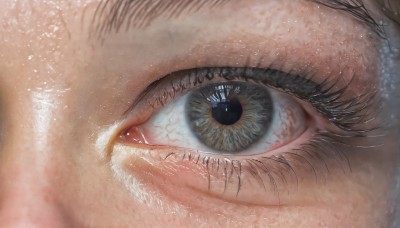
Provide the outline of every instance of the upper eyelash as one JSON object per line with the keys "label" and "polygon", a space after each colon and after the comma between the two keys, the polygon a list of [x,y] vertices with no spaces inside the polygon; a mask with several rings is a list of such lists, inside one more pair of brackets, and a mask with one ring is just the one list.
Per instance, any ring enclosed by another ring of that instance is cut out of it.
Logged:
{"label": "upper eyelash", "polygon": [[[154,82],[141,93],[130,108],[126,112],[130,112],[139,103],[152,92],[158,89],[157,96],[149,102],[152,108],[155,109],[162,107],[171,99],[173,99],[192,86],[198,86],[202,84],[207,80],[210,81],[217,78],[229,81],[232,80],[239,80],[250,81],[280,90],[294,96],[311,104],[317,111],[334,125],[345,132],[361,136],[379,128],[378,126],[372,126],[366,127],[366,123],[374,119],[376,115],[375,111],[380,109],[372,108],[377,102],[376,91],[368,92],[358,96],[345,99],[345,94],[348,90],[353,80],[351,80],[339,89],[335,89],[341,79],[341,75],[331,80],[326,79],[319,83],[313,81],[314,75],[309,75],[301,76],[283,72],[278,70],[267,68],[266,69],[253,67],[221,67],[213,68],[200,68],[175,72],[168,75]],[[169,84],[165,86],[160,85],[169,79]],[[172,88],[165,88],[167,86]]]}
{"label": "upper eyelash", "polygon": [[[341,133],[317,130],[311,139],[297,148],[274,156],[254,156],[250,158],[231,159],[227,157],[216,156],[188,150],[178,150],[167,155],[164,159],[175,158],[192,162],[205,167],[208,173],[208,189],[212,188],[210,177],[216,172],[221,172],[221,163],[226,164],[222,168],[226,178],[237,178],[236,195],[241,191],[242,173],[250,174],[260,185],[265,187],[264,181],[269,181],[272,186],[272,190],[277,197],[280,205],[279,189],[287,187],[289,178],[294,178],[293,181],[298,185],[300,173],[296,171],[302,167],[307,166],[317,182],[326,181],[332,167],[339,167],[345,173],[351,172],[351,163],[345,151],[350,147],[354,149],[365,149],[366,146],[357,146],[354,138],[368,138],[369,133],[378,127],[367,127],[364,123],[373,118],[376,113],[367,111],[376,109],[372,109],[377,99],[375,91],[359,96],[345,99],[345,94],[349,89],[352,79],[339,89],[335,89],[339,84],[340,76],[331,80],[325,80],[319,83],[314,81],[314,75],[309,74],[305,76],[295,75],[277,70],[248,67],[235,68],[231,67],[220,67],[218,68],[202,68],[180,71],[170,74],[161,79],[154,82],[137,98],[127,112],[131,112],[140,102],[147,101],[146,105],[150,105],[154,110],[161,108],[169,101],[194,86],[199,86],[207,80],[211,81],[217,77],[223,80],[242,80],[257,83],[283,91],[309,103],[333,124],[343,130]],[[227,186],[228,179],[225,179],[225,189],[232,186]],[[230,176],[226,175],[229,170]],[[150,101],[145,99],[150,97]]]}

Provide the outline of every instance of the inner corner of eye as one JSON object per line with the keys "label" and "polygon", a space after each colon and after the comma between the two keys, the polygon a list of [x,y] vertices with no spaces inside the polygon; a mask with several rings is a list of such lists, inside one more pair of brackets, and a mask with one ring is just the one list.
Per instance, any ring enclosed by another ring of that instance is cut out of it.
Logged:
{"label": "inner corner of eye", "polygon": [[121,141],[130,143],[135,144],[148,144],[147,139],[146,141],[145,135],[142,128],[139,126],[132,126],[122,131],[119,136],[119,140]]}

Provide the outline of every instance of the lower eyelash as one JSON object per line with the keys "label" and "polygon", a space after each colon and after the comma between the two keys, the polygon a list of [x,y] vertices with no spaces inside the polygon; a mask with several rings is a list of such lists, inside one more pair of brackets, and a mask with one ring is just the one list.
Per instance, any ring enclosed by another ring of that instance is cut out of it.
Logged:
{"label": "lower eyelash", "polygon": [[[163,159],[166,160],[172,158],[194,163],[205,168],[208,174],[208,190],[210,191],[212,187],[212,177],[218,174],[222,175],[225,179],[224,193],[230,187],[236,188],[236,197],[240,194],[242,182],[247,181],[243,176],[250,177],[262,188],[267,191],[266,185],[272,186],[271,191],[277,198],[280,206],[280,195],[282,191],[288,191],[288,186],[294,184],[298,189],[299,185],[299,179],[308,178],[310,174],[315,179],[315,183],[325,183],[334,169],[339,169],[345,174],[352,173],[351,162],[345,149],[361,147],[366,150],[367,146],[356,145],[352,144],[352,137],[343,140],[341,136],[335,135],[328,132],[317,132],[309,142],[303,144],[298,148],[273,156],[260,156],[252,158],[238,159],[232,159],[225,157],[213,157],[213,155],[189,152],[170,153]],[[229,185],[233,180],[236,183],[234,187]],[[368,147],[374,147],[377,145],[371,145]],[[303,172],[308,169],[308,173]]]}
{"label": "lower eyelash", "polygon": [[[291,95],[309,104],[322,115],[318,116],[329,125],[328,130],[316,130],[309,140],[295,149],[275,155],[254,155],[237,159],[230,156],[208,154],[182,148],[176,148],[176,152],[162,155],[164,160],[171,159],[184,162],[191,162],[203,170],[208,180],[208,190],[213,191],[213,178],[218,178],[224,193],[229,189],[229,193],[239,196],[244,182],[255,182],[258,186],[266,191],[270,190],[276,196],[280,206],[280,194],[284,191],[289,191],[289,186],[294,185],[298,188],[303,180],[325,183],[334,170],[347,174],[352,172],[352,166],[349,157],[358,149],[366,150],[377,145],[360,145],[367,142],[377,142],[368,138],[380,128],[376,125],[379,120],[374,120],[379,109],[374,108],[378,100],[374,91],[355,97],[348,93],[352,80],[343,86],[339,84],[340,77],[322,82],[314,82],[311,76],[302,76],[287,74],[276,70],[252,68],[247,67],[241,68],[206,68],[176,72],[150,85],[138,98],[127,112],[136,111],[134,107],[138,109],[136,116],[147,116],[136,123],[144,122],[147,117],[176,97],[204,84],[210,83],[214,80],[219,81],[227,81],[238,80],[261,84],[269,88],[274,88]],[[143,109],[146,115],[141,115]]]}

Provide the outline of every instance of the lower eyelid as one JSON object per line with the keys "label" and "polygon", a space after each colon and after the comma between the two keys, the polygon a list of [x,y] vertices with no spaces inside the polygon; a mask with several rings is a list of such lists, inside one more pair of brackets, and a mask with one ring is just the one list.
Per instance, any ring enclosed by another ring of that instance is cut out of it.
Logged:
{"label": "lower eyelid", "polygon": [[[200,206],[199,195],[202,200],[207,199],[208,205],[215,204],[221,204],[221,202],[226,202],[227,197],[229,202],[242,204],[236,199],[242,197],[237,195],[236,187],[233,188],[229,185],[236,185],[234,178],[230,182],[224,192],[225,181],[209,175],[206,166],[199,164],[201,163],[205,164],[208,161],[199,155],[191,157],[191,162],[184,161],[189,157],[183,158],[177,154],[172,154],[170,150],[163,152],[158,150],[156,156],[153,152],[147,153],[146,159],[138,158],[124,160],[124,169],[128,174],[133,175],[143,184],[151,188],[157,189],[164,195],[181,204],[193,207]],[[280,203],[272,192],[269,196],[264,196],[265,199],[269,199],[269,202],[263,202],[264,205],[274,206]],[[212,183],[208,183],[209,177]],[[257,204],[255,198],[253,204]],[[254,192],[263,192],[258,190]],[[163,158],[165,155],[167,159]]]}
{"label": "lower eyelid", "polygon": [[[315,122],[305,124],[312,127],[305,132],[289,146],[284,146],[271,152],[256,156],[235,158],[231,156],[221,154],[219,155],[194,151],[167,146],[163,147],[133,144],[123,146],[124,140],[119,141],[116,151],[134,151],[133,159],[126,158],[123,167],[126,173],[137,176],[142,183],[152,186],[177,201],[192,202],[194,196],[204,196],[219,202],[223,201],[243,205],[254,205],[266,207],[281,205],[290,205],[315,203],[316,198],[306,199],[299,192],[308,190],[312,192],[319,191],[319,187],[314,186],[320,176],[325,177],[334,170],[340,169],[345,170],[348,164],[346,154],[342,152],[338,145],[332,142],[330,137],[319,137],[320,130],[330,130],[325,128],[325,124],[319,125]],[[313,113],[306,111],[312,117]]]}
{"label": "lower eyelid", "polygon": [[212,156],[178,148],[145,146],[141,145],[135,148],[129,145],[120,144],[115,147],[114,154],[123,151],[131,151],[131,155],[126,157],[123,163],[123,168],[128,175],[135,175],[143,184],[152,186],[163,194],[173,198],[173,200],[193,203],[193,197],[198,196],[208,197],[216,202],[228,202],[236,204],[250,205],[268,207],[291,205],[302,205],[315,203],[316,198],[309,199],[300,194],[321,190],[315,183],[321,182],[321,178],[326,180],[328,174],[337,169],[346,170],[345,159],[340,161],[339,155],[332,151],[316,151],[323,148],[327,150],[326,146],[320,148],[315,145],[301,150],[293,150],[283,156],[277,156],[246,158],[228,159],[221,156]]}

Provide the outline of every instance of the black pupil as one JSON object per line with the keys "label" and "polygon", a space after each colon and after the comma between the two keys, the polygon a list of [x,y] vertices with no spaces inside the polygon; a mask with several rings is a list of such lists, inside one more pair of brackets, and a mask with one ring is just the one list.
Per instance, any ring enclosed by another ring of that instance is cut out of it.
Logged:
{"label": "black pupil", "polygon": [[221,124],[224,125],[232,125],[236,123],[241,117],[242,113],[243,112],[241,103],[236,99],[231,99],[233,100],[228,100],[224,102],[219,102],[215,104],[213,104],[212,110],[212,114],[213,118]]}

